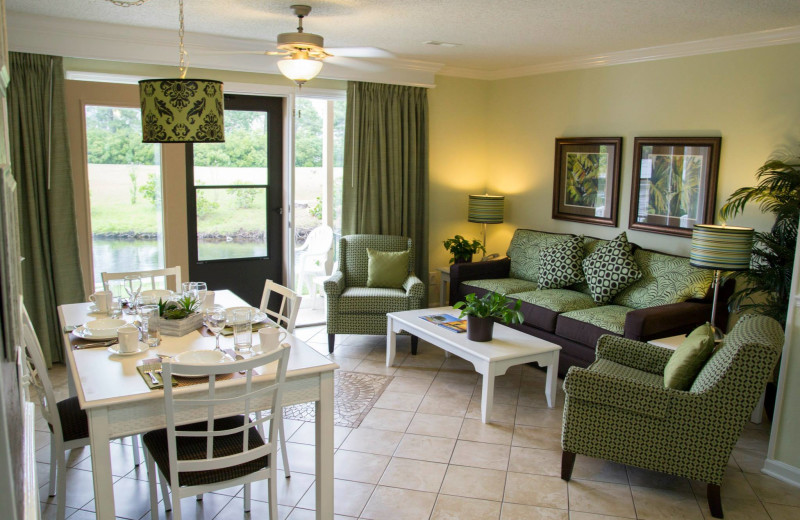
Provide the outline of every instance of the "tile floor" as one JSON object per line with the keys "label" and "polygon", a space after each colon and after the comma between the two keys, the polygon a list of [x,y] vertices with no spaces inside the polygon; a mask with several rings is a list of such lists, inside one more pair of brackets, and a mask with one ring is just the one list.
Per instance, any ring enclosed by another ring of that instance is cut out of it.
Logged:
{"label": "tile floor", "polygon": [[[480,423],[480,380],[469,364],[420,341],[419,355],[410,357],[407,339],[400,343],[396,367],[385,368],[383,336],[337,336],[337,348],[331,357],[344,369],[396,376],[359,428],[335,427],[335,511],[338,519],[357,518],[381,520],[501,520],[562,519],[581,520],[623,518],[660,519],[710,519],[703,484],[648,471],[579,456],[571,483],[560,480],[560,429],[564,393],[559,392],[557,409],[547,409],[544,394],[544,372],[530,367],[516,367],[497,380],[493,425]],[[769,425],[748,425],[733,453],[722,490],[726,520],[800,519],[800,490],[760,473],[767,447]],[[314,424],[287,420],[286,427],[292,479],[279,478],[279,519],[298,520],[314,519]],[[149,501],[145,470],[134,466],[128,439],[113,443],[112,453],[117,513],[127,519],[149,518]],[[67,517],[73,520],[94,518],[90,454],[88,448],[71,452],[68,460]],[[183,502],[186,518],[219,519],[242,518],[242,488],[233,488],[206,495],[202,503],[189,498]],[[39,478],[43,518],[55,518],[55,506],[47,495],[49,472],[48,427],[40,417],[37,428]],[[327,338],[323,327],[297,328],[297,335],[323,353],[327,353]],[[254,485],[251,518],[268,518],[266,485]],[[61,397],[67,396],[64,366],[53,368],[51,375]],[[170,517],[161,510],[158,518]]]}

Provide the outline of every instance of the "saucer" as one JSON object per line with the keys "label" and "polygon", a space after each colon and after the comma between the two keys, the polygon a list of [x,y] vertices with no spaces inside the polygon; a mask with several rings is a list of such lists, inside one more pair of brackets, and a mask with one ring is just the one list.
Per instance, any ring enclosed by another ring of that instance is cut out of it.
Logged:
{"label": "saucer", "polygon": [[146,343],[138,342],[137,349],[131,352],[120,352],[120,344],[114,344],[106,349],[113,354],[123,356],[128,356],[137,354],[148,351],[149,347]]}

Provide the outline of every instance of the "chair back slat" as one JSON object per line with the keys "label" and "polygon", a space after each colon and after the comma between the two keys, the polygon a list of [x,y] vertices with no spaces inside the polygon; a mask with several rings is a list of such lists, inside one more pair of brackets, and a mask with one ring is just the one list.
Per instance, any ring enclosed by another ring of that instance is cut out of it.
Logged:
{"label": "chair back slat", "polygon": [[[101,276],[104,290],[108,290],[108,281],[123,279],[127,276],[139,275],[142,279],[142,290],[155,289],[163,288],[172,290],[178,292],[181,288],[182,283],[180,266],[150,270],[111,273],[107,272],[101,273]],[[156,282],[163,279],[163,287]],[[150,287],[144,285],[149,279]],[[173,284],[169,283],[172,278]]]}
{"label": "chair back slat", "polygon": [[[290,348],[282,346],[273,351],[247,359],[224,364],[206,365],[179,364],[164,360],[162,367],[163,378],[169,381],[173,373],[188,375],[205,375],[209,377],[208,389],[200,392],[175,391],[169,384],[164,388],[170,477],[171,482],[178,482],[179,473],[190,471],[202,471],[239,465],[273,453],[274,441],[277,437],[277,421],[271,420],[265,446],[249,448],[249,437],[253,427],[275,417],[281,410],[282,387],[284,383]],[[178,460],[176,437],[206,438],[205,459]],[[191,430],[176,428],[176,416],[180,410],[188,407],[207,408],[207,418],[204,428]],[[231,455],[215,457],[213,449],[215,440],[221,437],[238,434],[242,436],[241,452]],[[276,362],[275,382],[254,390],[253,369]],[[243,371],[245,375],[244,385],[228,386],[218,389],[214,375]],[[230,428],[216,422],[232,408],[243,414],[243,426]],[[252,405],[256,398],[259,402],[270,401],[270,414],[251,420],[250,413],[263,407]]]}
{"label": "chair back slat", "polygon": [[[278,284],[270,280],[266,280],[259,309],[265,313],[279,326],[284,328],[288,333],[292,333],[294,329],[295,323],[302,299],[302,296],[288,288]],[[269,308],[270,299],[273,293],[279,295],[280,299],[280,303],[277,312]]]}
{"label": "chair back slat", "polygon": [[60,437],[63,434],[53,388],[47,372],[47,367],[40,344],[26,309],[23,304],[22,311],[23,324],[22,339],[24,344],[27,364],[31,384],[35,389],[40,404],[43,417],[51,425],[54,434]]}

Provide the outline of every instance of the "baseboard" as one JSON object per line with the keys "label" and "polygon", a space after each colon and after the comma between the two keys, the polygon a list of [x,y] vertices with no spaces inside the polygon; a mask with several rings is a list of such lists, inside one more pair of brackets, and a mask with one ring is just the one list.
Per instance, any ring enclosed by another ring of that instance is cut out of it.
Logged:
{"label": "baseboard", "polygon": [[779,461],[771,459],[766,459],[762,472],[777,479],[794,486],[800,487],[800,468],[795,467]]}

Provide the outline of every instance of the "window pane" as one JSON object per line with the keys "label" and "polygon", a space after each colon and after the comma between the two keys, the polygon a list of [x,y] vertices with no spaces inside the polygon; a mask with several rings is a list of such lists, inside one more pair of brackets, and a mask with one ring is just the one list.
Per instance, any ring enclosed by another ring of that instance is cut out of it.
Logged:
{"label": "window pane", "polygon": [[164,268],[161,180],[160,167],[160,145],[142,143],[140,109],[103,106],[85,106],[88,173],[94,276],[95,288],[102,288],[101,273]]}
{"label": "window pane", "polygon": [[263,112],[225,110],[225,131],[226,141],[222,143],[205,143],[194,146],[194,186],[235,185],[245,185],[249,184],[262,185],[268,184],[267,165],[267,114]]}
{"label": "window pane", "polygon": [[267,188],[240,188],[196,188],[198,261],[202,261],[267,256],[267,219],[266,215],[267,195]]}

